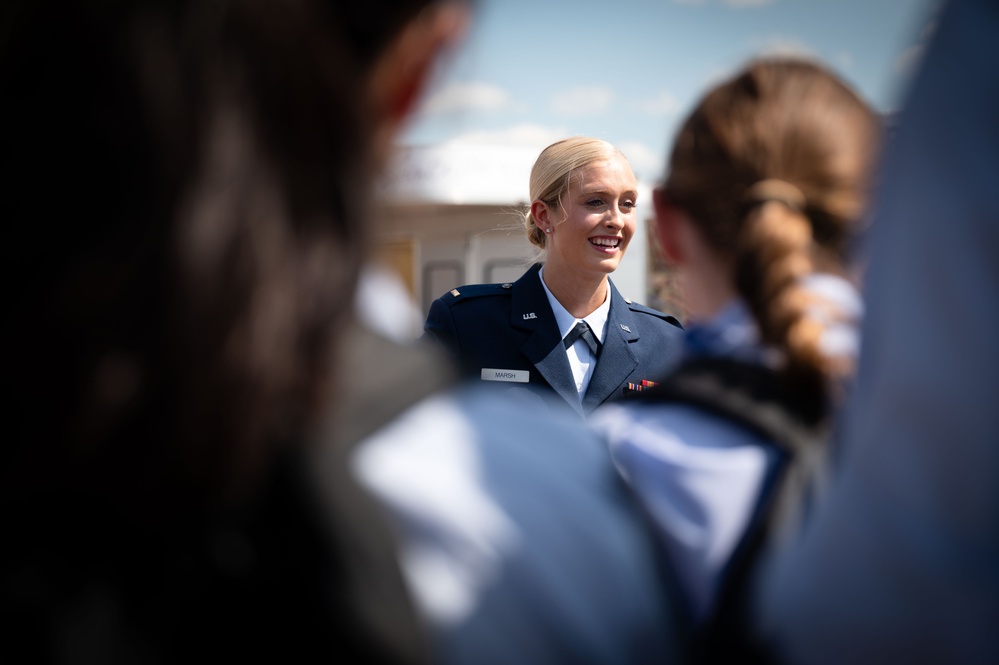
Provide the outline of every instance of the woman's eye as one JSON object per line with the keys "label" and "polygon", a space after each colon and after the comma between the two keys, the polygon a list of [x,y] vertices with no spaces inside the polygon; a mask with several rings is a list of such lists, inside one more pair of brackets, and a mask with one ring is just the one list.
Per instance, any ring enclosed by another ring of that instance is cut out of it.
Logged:
{"label": "woman's eye", "polygon": [[603,205],[603,201],[600,199],[591,199],[586,202],[588,206],[598,206]]}
{"label": "woman's eye", "polygon": [[624,200],[626,201],[622,201],[621,206],[622,207],[629,210],[635,208],[636,204],[636,202],[631,200]]}

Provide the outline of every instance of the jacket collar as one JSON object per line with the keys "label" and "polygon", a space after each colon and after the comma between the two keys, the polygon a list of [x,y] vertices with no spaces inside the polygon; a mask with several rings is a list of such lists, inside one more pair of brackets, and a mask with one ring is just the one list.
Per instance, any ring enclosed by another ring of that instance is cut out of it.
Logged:
{"label": "jacket collar", "polygon": [[541,264],[536,264],[513,284],[511,298],[511,326],[526,331],[528,335],[521,348],[522,352],[554,390],[580,415],[584,415],[554,315],[549,304],[538,274]]}
{"label": "jacket collar", "polygon": [[610,285],[611,299],[610,310],[602,348],[595,370],[583,399],[583,411],[588,413],[613,396],[637,366],[639,361],[633,350],[632,343],[637,342],[640,338],[636,317],[611,281]]}
{"label": "jacket collar", "polygon": [[639,339],[638,327],[634,316],[627,303],[609,279],[611,303],[600,357],[581,406],[556,321],[538,276],[541,265],[536,264],[512,285],[511,326],[526,331],[528,335],[521,350],[541,375],[568,404],[581,415],[588,413],[608,399],[633,371],[639,362],[630,345]]}

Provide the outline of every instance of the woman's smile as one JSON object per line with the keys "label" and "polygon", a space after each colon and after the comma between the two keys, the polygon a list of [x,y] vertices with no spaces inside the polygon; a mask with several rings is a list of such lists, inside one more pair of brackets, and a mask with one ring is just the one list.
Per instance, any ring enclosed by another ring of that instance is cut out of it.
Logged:
{"label": "woman's smile", "polygon": [[621,245],[622,239],[619,237],[597,236],[599,237],[591,237],[589,240],[592,245],[599,251],[606,253],[615,253]]}

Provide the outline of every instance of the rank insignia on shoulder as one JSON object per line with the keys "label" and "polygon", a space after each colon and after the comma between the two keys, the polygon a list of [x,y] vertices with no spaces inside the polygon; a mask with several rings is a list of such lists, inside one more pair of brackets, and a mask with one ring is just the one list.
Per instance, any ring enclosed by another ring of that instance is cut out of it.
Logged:
{"label": "rank insignia on shoulder", "polygon": [[460,295],[460,292],[456,289],[452,289],[450,292],[451,295],[456,297]]}

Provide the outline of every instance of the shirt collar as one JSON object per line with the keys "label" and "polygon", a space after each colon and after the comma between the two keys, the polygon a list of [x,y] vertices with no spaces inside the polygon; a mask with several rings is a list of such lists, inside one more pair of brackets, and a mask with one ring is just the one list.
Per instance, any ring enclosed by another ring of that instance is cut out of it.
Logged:
{"label": "shirt collar", "polygon": [[577,319],[571,315],[549,290],[543,279],[543,273],[544,267],[542,266],[538,273],[538,277],[546,294],[547,298],[556,320],[562,339],[569,333],[579,320],[585,320],[598,340],[603,344],[605,326],[608,319],[611,299],[609,283],[607,296],[602,304],[594,311],[582,319]]}
{"label": "shirt collar", "polygon": [[[684,339],[685,353],[690,356],[705,355],[726,356],[773,365],[779,360],[775,350],[764,347],[760,342],[758,328],[746,303],[738,298],[731,301],[709,319],[695,323],[687,328]],[[817,306],[810,310],[810,316],[822,322],[824,330],[820,342],[823,352],[831,357],[855,358],[859,347],[858,331],[863,309],[860,295],[851,283],[840,277],[827,274],[811,274],[801,281],[805,289],[820,299],[826,306]]]}
{"label": "shirt collar", "polygon": [[731,301],[710,318],[694,323],[687,328],[684,340],[686,354],[693,355],[741,356],[755,355],[760,351],[757,327],[747,306],[741,299]]}

